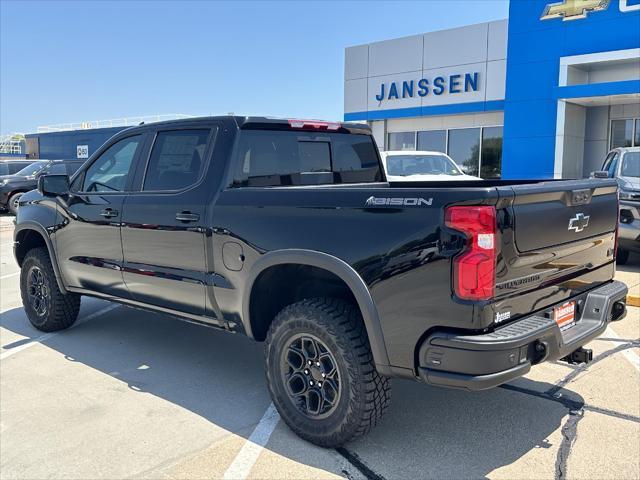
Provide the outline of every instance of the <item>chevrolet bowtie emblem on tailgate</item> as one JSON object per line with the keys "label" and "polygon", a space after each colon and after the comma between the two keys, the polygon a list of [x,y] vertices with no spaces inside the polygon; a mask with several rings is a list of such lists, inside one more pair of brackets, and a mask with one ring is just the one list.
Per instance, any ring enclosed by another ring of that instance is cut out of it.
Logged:
{"label": "chevrolet bowtie emblem on tailgate", "polygon": [[609,6],[610,0],[566,0],[556,3],[551,3],[546,6],[540,20],[545,20],[557,18],[562,18],[563,21],[581,19],[586,18],[588,13],[591,12],[606,10]]}
{"label": "chevrolet bowtie emblem on tailgate", "polygon": [[587,227],[589,223],[590,216],[586,216],[582,213],[578,213],[575,217],[571,218],[569,222],[568,230],[575,230],[576,233],[583,231]]}

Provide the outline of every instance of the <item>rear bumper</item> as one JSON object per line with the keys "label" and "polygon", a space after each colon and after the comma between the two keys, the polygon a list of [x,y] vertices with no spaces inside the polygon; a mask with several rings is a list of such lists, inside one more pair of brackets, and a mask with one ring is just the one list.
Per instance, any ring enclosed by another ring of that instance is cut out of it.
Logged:
{"label": "rear bumper", "polygon": [[466,335],[443,332],[436,332],[426,339],[419,350],[419,374],[421,379],[427,383],[440,386],[473,390],[481,390],[494,387],[526,374],[535,364],[564,357],[601,334],[611,320],[621,320],[624,316],[624,311],[614,318],[613,305],[619,302],[625,303],[627,288],[622,282],[614,281],[572,298],[577,304],[576,325],[562,332],[552,316],[553,306],[500,328],[491,333],[475,335]]}

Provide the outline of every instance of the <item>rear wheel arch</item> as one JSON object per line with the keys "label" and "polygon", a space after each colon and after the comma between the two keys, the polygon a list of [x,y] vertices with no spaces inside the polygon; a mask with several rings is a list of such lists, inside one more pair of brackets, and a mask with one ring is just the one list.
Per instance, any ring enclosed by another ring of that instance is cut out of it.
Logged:
{"label": "rear wheel arch", "polygon": [[15,251],[15,257],[20,268],[28,252],[34,248],[45,247],[49,255],[59,290],[66,295],[67,291],[62,280],[53,246],[50,238],[43,227],[36,223],[32,222],[26,222],[16,227],[14,237],[16,242]]}
{"label": "rear wheel arch", "polygon": [[[305,278],[304,274],[319,275],[317,285],[322,285],[322,291],[309,291],[307,297],[330,296],[352,301],[359,309],[362,316],[376,366],[383,373],[387,373],[389,361],[379,317],[368,288],[360,276],[352,267],[342,260],[329,254],[307,250],[290,249],[275,251],[265,254],[255,263],[247,280],[243,300],[243,318],[247,335],[259,341],[263,341],[272,321],[282,308],[301,299],[288,290],[282,299],[269,294],[274,290],[265,290],[266,286],[272,286],[279,275],[301,275],[294,279]],[[272,300],[265,309],[256,307],[265,298]],[[295,283],[304,293],[304,284]]]}

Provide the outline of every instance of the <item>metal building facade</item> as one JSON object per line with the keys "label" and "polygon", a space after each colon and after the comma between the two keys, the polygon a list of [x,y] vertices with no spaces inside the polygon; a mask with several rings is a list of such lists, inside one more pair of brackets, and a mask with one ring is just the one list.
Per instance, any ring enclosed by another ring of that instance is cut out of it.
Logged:
{"label": "metal building facade", "polygon": [[110,138],[117,133],[127,127],[111,127],[105,128],[42,133],[25,134],[27,158],[56,159],[81,159],[88,158],[102,145]]}

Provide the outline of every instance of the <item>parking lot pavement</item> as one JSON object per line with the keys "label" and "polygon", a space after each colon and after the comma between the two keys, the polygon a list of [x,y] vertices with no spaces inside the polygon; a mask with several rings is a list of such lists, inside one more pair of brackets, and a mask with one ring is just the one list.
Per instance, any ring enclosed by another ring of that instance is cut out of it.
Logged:
{"label": "parking lot pavement", "polygon": [[[243,337],[181,322],[166,316],[136,310],[93,299],[84,298],[79,321],[72,329],[48,336],[30,327],[21,306],[15,265],[10,248],[10,229],[0,231],[0,478],[150,478],[351,478],[372,480],[418,478],[638,478],[640,470],[640,373],[638,365],[640,338],[640,308],[630,308],[628,318],[610,326],[605,335],[591,343],[596,361],[584,367],[552,362],[535,367],[528,376],[496,389],[476,393],[439,389],[407,381],[393,380],[393,404],[379,426],[368,435],[337,450],[320,449],[299,439],[276,417],[265,415],[270,407],[263,371],[262,346]],[[640,264],[625,266],[632,279],[640,272]]]}

